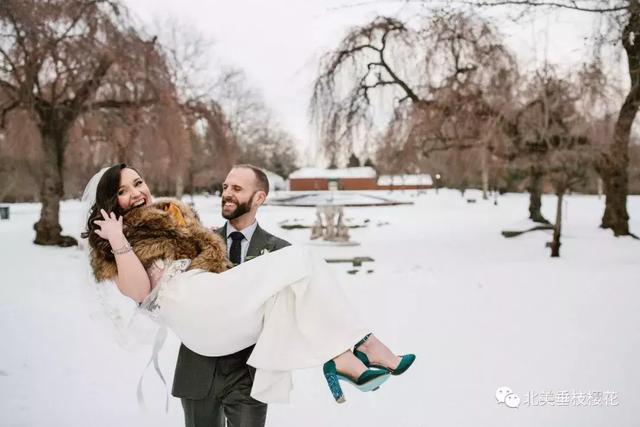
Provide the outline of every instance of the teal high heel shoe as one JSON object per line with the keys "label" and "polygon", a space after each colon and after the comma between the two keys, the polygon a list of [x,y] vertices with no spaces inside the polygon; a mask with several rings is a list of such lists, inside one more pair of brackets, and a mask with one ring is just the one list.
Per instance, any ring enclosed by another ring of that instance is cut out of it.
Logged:
{"label": "teal high heel shoe", "polygon": [[401,360],[397,367],[394,369],[388,367],[375,364],[372,364],[365,353],[356,349],[362,344],[367,341],[371,334],[368,334],[360,341],[355,345],[353,352],[355,356],[359,359],[369,368],[376,368],[384,370],[395,376],[401,375],[403,373],[412,365],[416,358],[414,354],[401,355]]}
{"label": "teal high heel shoe", "polygon": [[334,398],[337,403],[342,403],[346,401],[339,380],[347,382],[357,388],[361,391],[366,392],[376,390],[382,384],[389,379],[389,374],[386,370],[370,369],[364,372],[356,379],[350,377],[337,371],[334,360],[330,360],[324,364],[323,369],[324,375],[330,390]]}

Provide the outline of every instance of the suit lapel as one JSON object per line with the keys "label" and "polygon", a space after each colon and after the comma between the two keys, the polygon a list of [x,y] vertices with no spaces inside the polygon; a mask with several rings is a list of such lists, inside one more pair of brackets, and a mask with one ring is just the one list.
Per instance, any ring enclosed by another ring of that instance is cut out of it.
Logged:
{"label": "suit lapel", "polygon": [[250,241],[246,256],[247,258],[251,257],[255,257],[259,256],[262,250],[266,248],[267,242],[267,236],[265,232],[257,225],[255,230]]}
{"label": "suit lapel", "polygon": [[227,240],[227,223],[224,223],[226,224],[222,227],[216,230],[216,233],[221,236],[226,246]]}

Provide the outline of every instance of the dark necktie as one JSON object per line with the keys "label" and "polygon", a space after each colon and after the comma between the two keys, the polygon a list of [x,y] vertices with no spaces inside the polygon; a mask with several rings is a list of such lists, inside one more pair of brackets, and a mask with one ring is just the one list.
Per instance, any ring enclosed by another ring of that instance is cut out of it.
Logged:
{"label": "dark necktie", "polygon": [[230,261],[235,265],[241,264],[241,242],[244,238],[244,235],[240,232],[234,230],[229,236],[232,240],[230,251]]}

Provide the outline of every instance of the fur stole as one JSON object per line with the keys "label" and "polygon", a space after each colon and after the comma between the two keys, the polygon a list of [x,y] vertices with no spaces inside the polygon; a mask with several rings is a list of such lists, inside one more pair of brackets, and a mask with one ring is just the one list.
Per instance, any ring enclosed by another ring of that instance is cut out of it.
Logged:
{"label": "fur stole", "polygon": [[[143,265],[147,270],[155,260],[161,259],[170,261],[187,258],[193,261],[188,269],[201,269],[211,272],[222,272],[229,268],[230,264],[227,258],[226,245],[222,238],[214,232],[202,226],[196,213],[189,207],[178,200],[165,198],[159,199],[149,205],[132,209],[125,214],[123,220],[123,231],[126,238]],[[114,256],[110,253],[106,256],[101,252],[91,248],[91,263],[95,277],[98,281],[111,280],[117,278],[117,270]]]}

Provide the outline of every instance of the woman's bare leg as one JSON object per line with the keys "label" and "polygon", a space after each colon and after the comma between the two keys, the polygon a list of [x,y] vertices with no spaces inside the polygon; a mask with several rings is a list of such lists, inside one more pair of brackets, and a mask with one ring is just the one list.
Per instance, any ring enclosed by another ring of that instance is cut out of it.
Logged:
{"label": "woman's bare leg", "polygon": [[397,356],[383,343],[372,334],[371,334],[365,342],[356,349],[366,354],[369,360],[370,364],[383,366],[392,369],[397,368],[401,360],[401,358]]}
{"label": "woman's bare leg", "polygon": [[336,365],[336,369],[339,373],[345,374],[355,380],[366,371],[367,371],[367,367],[353,354],[351,350],[348,350],[333,359]]}

